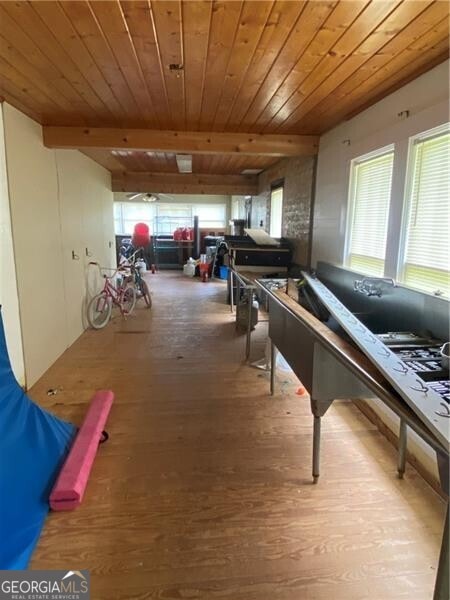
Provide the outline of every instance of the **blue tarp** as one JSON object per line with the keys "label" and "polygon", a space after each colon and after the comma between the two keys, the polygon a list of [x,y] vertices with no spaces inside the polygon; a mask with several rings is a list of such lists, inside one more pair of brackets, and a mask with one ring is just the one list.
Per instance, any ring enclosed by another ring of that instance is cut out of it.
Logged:
{"label": "blue tarp", "polygon": [[48,499],[52,486],[69,448],[75,432],[74,426],[57,418],[39,407],[28,398],[14,377],[9,360],[0,310],[0,569],[21,569],[26,568],[39,536],[49,509]]}

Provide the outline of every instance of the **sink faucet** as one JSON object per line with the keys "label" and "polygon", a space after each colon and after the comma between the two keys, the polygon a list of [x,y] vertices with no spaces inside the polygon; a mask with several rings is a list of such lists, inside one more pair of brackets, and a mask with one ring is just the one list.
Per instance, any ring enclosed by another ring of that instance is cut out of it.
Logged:
{"label": "sink faucet", "polygon": [[389,285],[395,288],[395,281],[391,278],[366,277],[361,280],[354,280],[354,290],[361,293],[365,294],[367,296],[373,296],[382,297],[382,288],[383,284]]}

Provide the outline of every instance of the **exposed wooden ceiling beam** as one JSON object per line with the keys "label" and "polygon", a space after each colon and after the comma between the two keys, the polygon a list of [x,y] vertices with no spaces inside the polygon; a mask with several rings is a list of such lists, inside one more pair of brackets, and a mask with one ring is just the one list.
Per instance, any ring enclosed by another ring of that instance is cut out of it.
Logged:
{"label": "exposed wooden ceiling beam", "polygon": [[84,149],[89,148],[117,150],[141,150],[198,154],[227,154],[279,156],[315,155],[318,151],[319,137],[312,135],[292,135],[237,133],[216,133],[137,129],[99,128],[44,126],[43,131],[44,144],[50,148]]}
{"label": "exposed wooden ceiling beam", "polygon": [[135,172],[112,173],[112,192],[135,192],[197,194],[217,194],[256,195],[258,191],[258,181],[256,176],[202,174],[204,175],[191,174],[155,173]]}

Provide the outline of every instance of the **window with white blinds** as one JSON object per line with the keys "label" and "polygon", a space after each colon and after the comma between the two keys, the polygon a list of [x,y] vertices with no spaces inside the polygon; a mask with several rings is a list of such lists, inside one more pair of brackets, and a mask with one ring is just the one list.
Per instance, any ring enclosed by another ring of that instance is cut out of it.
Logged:
{"label": "window with white blinds", "polygon": [[450,169],[450,133],[448,125],[411,140],[409,181],[407,183],[407,190],[403,237],[404,241],[403,254],[403,263],[400,268],[399,279],[406,285],[421,290],[441,295],[450,296],[449,238],[450,234],[450,189],[449,185]]}
{"label": "window with white blinds", "polygon": [[394,155],[393,149],[389,147],[376,154],[352,160],[351,173],[350,206],[347,233],[347,243],[346,262],[347,266],[363,274],[375,276],[384,276],[384,271],[386,244]]}
{"label": "window with white blinds", "polygon": [[154,215],[154,205],[152,204],[141,202],[130,202],[114,202],[114,213],[115,231],[116,235],[132,235],[135,225],[139,222],[144,222],[151,228]]}
{"label": "window with white blinds", "polygon": [[226,210],[227,208],[225,204],[201,204],[192,206],[192,214],[199,217],[199,227],[204,228],[222,228],[226,227]]}
{"label": "window with white blinds", "polygon": [[227,204],[219,204],[163,203],[130,202],[114,202],[114,210],[115,230],[116,234],[131,235],[137,222],[145,222],[149,227],[151,233],[171,235],[177,227],[192,226],[192,222],[195,215],[199,217],[199,227],[204,228],[214,228],[219,229],[226,228]]}

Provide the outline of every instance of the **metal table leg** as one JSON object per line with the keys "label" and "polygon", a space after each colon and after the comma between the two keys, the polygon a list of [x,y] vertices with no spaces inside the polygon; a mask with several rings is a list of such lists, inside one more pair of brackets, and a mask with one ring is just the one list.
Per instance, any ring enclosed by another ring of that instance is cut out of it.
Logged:
{"label": "metal table leg", "polygon": [[276,369],[277,349],[275,345],[272,340],[270,340],[271,348],[271,360],[270,383],[270,394],[273,396],[275,393],[275,385]]}
{"label": "metal table leg", "polygon": [[238,277],[236,277],[236,296],[235,300],[236,308],[236,329],[238,329],[238,316],[240,301],[240,281]]}
{"label": "metal table leg", "polygon": [[312,397],[310,398],[311,410],[314,416],[313,425],[313,448],[312,467],[313,483],[317,483],[320,475],[320,450],[321,428],[321,418],[323,417],[334,400],[318,399]]}
{"label": "metal table leg", "polygon": [[407,427],[406,422],[402,419],[400,419],[399,439],[398,454],[398,464],[397,468],[398,472],[398,477],[402,480],[404,475],[406,466],[406,461],[407,439]]}
{"label": "metal table leg", "polygon": [[233,313],[234,305],[234,276],[233,271],[230,267],[229,269],[229,273],[230,289],[230,307],[231,313]]}
{"label": "metal table leg", "polygon": [[448,600],[450,596],[449,585],[449,564],[450,560],[449,551],[449,503],[447,502],[446,516],[444,529],[440,553],[437,573],[433,598],[433,600]]}
{"label": "metal table leg", "polygon": [[315,485],[318,481],[320,473],[320,448],[321,426],[321,417],[314,415],[313,428],[313,457],[312,468],[313,482]]}
{"label": "metal table leg", "polygon": [[250,355],[251,345],[251,339],[252,319],[252,315],[253,293],[253,289],[249,287],[247,291],[248,313],[247,331],[246,340],[246,353],[245,357],[247,361]]}

